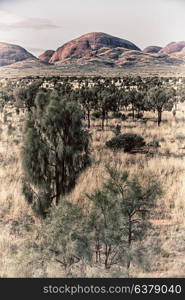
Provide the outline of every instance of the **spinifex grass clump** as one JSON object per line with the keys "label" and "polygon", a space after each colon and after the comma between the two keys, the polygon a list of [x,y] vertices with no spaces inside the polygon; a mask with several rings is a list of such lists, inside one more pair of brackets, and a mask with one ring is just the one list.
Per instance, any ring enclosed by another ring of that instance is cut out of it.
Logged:
{"label": "spinifex grass clump", "polygon": [[109,148],[116,150],[117,149],[123,149],[125,153],[126,152],[130,152],[135,149],[143,147],[146,144],[143,137],[139,135],[131,133],[127,133],[125,134],[121,134],[117,136],[106,142],[106,146]]}

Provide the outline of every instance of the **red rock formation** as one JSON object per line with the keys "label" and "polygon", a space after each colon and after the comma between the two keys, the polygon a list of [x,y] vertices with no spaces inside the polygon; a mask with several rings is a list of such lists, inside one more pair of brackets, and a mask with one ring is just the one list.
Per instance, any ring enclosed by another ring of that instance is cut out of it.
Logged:
{"label": "red rock formation", "polygon": [[52,56],[55,52],[54,50],[47,50],[39,56],[39,58],[40,60],[45,62],[49,62],[49,60],[50,60]]}
{"label": "red rock formation", "polygon": [[61,62],[66,60],[67,59],[76,59],[83,58],[84,56],[93,57],[91,56],[96,56],[96,51],[104,47],[112,49],[113,48],[120,47],[132,50],[140,50],[137,46],[130,42],[126,40],[115,37],[112,36],[104,33],[97,33],[96,32],[92,33],[86,34],[63,45],[62,47],[58,48],[51,58],[49,62],[54,63],[61,61]]}
{"label": "red rock formation", "polygon": [[0,66],[4,66],[12,64],[16,62],[25,60],[29,58],[34,58],[34,56],[23,48],[17,45],[14,45],[6,43],[0,43]]}
{"label": "red rock formation", "polygon": [[168,54],[172,54],[178,52],[180,52],[185,46],[185,41],[180,41],[182,42],[173,42],[167,45],[167,46],[160,50],[160,53]]}

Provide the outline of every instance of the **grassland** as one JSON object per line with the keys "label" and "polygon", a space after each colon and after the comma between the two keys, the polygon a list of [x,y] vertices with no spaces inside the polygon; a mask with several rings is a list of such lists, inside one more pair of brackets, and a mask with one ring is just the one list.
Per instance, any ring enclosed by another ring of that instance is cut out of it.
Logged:
{"label": "grassland", "polygon": [[[128,119],[124,121],[110,118],[104,132],[101,131],[100,119],[92,121],[91,133],[92,133],[91,149],[92,165],[79,178],[75,188],[68,197],[70,201],[82,204],[86,210],[87,200],[85,194],[93,192],[97,187],[101,187],[106,178],[105,168],[107,164],[128,170],[133,174],[152,172],[156,175],[164,191],[163,196],[157,200],[156,206],[150,216],[152,226],[143,245],[145,249],[145,261],[142,268],[137,266],[137,262],[133,263],[130,274],[135,277],[184,277],[185,273],[185,186],[185,105],[179,104],[175,118],[171,112],[164,112],[163,121],[159,128],[156,122],[156,116],[150,112],[144,113],[148,121]],[[30,252],[25,254],[23,250],[25,243],[37,239],[36,232],[33,227],[41,227],[41,221],[35,217],[25,201],[21,191],[21,184],[22,172],[20,154],[22,143],[22,136],[23,124],[25,116],[23,112],[17,115],[14,108],[8,106],[5,113],[1,113],[0,130],[0,255],[0,277],[63,277],[67,276],[61,266],[52,261],[41,261],[37,253]],[[157,140],[161,147],[149,147],[137,154],[129,154],[122,151],[113,152],[105,147],[105,142],[113,136],[113,129],[117,123],[121,124],[121,133],[130,132],[139,134],[144,137],[147,143]],[[118,265],[106,271],[101,265],[92,266],[81,263],[73,268],[69,276],[94,277],[123,277],[127,276],[126,270]]]}
{"label": "grassland", "polygon": [[127,76],[129,75],[146,77],[149,76],[155,76],[157,75],[163,77],[185,77],[185,66],[163,65],[152,65],[148,66],[146,65],[123,67],[110,67],[103,64],[90,63],[82,65],[80,64],[68,64],[60,66],[40,64],[39,66],[34,64],[32,60],[27,62],[19,62],[15,64],[7,66],[1,67],[0,78],[22,78],[27,76],[31,76],[33,77],[38,76],[42,77],[43,76],[47,77],[56,76],[83,76],[88,77],[95,76],[99,75],[105,77]]}

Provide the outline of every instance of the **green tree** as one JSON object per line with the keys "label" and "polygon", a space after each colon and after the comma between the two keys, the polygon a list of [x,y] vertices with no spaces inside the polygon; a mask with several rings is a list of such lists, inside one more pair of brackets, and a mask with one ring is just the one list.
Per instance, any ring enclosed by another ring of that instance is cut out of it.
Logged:
{"label": "green tree", "polygon": [[91,242],[91,244],[95,250],[96,262],[102,263],[102,260],[106,268],[110,268],[111,265],[121,263],[125,264],[129,270],[132,259],[132,244],[143,239],[149,227],[149,212],[155,205],[155,200],[162,192],[159,183],[153,175],[149,174],[145,176],[141,173],[139,177],[136,175],[131,175],[126,171],[118,171],[113,168],[107,168],[109,178],[102,188],[97,190],[92,194],[87,196],[92,202],[90,214],[87,218],[87,237]]}
{"label": "green tree", "polygon": [[128,172],[120,172],[112,168],[108,168],[110,178],[107,183],[106,187],[112,197],[115,197],[120,204],[119,214],[123,224],[124,228],[124,232],[127,243],[127,268],[130,269],[131,260],[133,259],[131,255],[132,251],[132,246],[133,242],[144,239],[146,233],[149,227],[149,211],[155,207],[155,199],[162,194],[162,190],[159,183],[156,179],[152,174],[147,174],[148,176],[140,174],[140,178],[136,175],[131,176]]}
{"label": "green tree", "polygon": [[161,87],[152,87],[148,92],[146,97],[147,101],[147,105],[149,110],[157,111],[158,118],[157,119],[158,126],[160,126],[162,119],[162,112],[165,111],[171,111],[174,105],[175,90],[173,88]]}
{"label": "green tree", "polygon": [[135,107],[137,99],[137,95],[138,93],[136,89],[132,89],[128,91],[127,94],[128,99],[127,101],[131,106],[133,120],[135,117]]}
{"label": "green tree", "polygon": [[16,102],[17,103],[15,103],[18,108],[25,108],[29,111],[31,111],[35,104],[35,98],[38,92],[41,87],[43,81],[39,79],[37,80],[35,80],[30,84],[26,86],[25,85],[15,88],[13,92],[14,98]]}
{"label": "green tree", "polygon": [[103,88],[99,90],[97,94],[98,100],[98,107],[101,112],[102,120],[102,130],[104,130],[104,124],[107,117],[108,119],[108,112],[113,111],[115,111],[115,108],[116,104],[115,97],[114,93],[110,92],[108,88]]}
{"label": "green tree", "polygon": [[22,159],[25,178],[24,180],[23,189],[27,199],[38,213],[45,215],[49,207],[55,198],[57,205],[61,195],[68,193],[74,186],[77,178],[81,171],[90,163],[88,146],[89,144],[89,136],[83,127],[83,112],[78,104],[71,101],[68,96],[61,98],[56,91],[46,92],[38,92],[35,102],[33,112],[28,113],[30,114],[25,126],[24,139],[24,144],[22,154]]}
{"label": "green tree", "polygon": [[89,246],[87,245],[85,240],[79,238],[79,231],[81,231],[83,227],[84,214],[80,206],[71,203],[64,200],[57,208],[51,208],[47,217],[44,221],[43,225],[39,233],[40,239],[40,249],[47,259],[51,260],[51,259],[60,264],[62,268],[64,268],[67,273],[70,273],[70,267],[81,260],[86,259],[91,260],[91,254],[89,251]]}
{"label": "green tree", "polygon": [[93,87],[83,86],[82,86],[79,91],[79,100],[83,107],[86,113],[88,123],[88,127],[89,129],[91,125],[90,121],[91,119],[91,112],[92,110],[95,106],[96,99],[95,94],[95,89]]}

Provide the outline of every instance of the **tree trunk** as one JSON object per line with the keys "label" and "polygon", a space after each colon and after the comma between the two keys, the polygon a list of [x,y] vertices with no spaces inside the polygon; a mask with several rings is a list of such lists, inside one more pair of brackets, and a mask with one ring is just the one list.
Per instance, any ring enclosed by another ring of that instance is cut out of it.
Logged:
{"label": "tree trunk", "polygon": [[162,119],[162,111],[160,110],[158,110],[158,126],[160,126]]}
{"label": "tree trunk", "polygon": [[105,261],[104,266],[105,264],[105,269],[109,269],[110,267],[109,262],[108,264],[110,254],[111,252],[111,246],[108,246],[106,243],[105,248]]}
{"label": "tree trunk", "polygon": [[133,121],[135,118],[135,112],[133,104],[132,106],[132,113]]}
{"label": "tree trunk", "polygon": [[60,185],[59,174],[58,169],[56,164],[55,166],[55,183],[56,197],[56,205],[58,205],[60,198]]}
{"label": "tree trunk", "polygon": [[90,124],[91,126],[90,121],[90,110],[87,110],[87,114],[88,124],[88,129],[90,129]]}
{"label": "tree trunk", "polygon": [[98,237],[96,244],[96,263],[101,263],[101,259],[100,248],[100,244],[99,239]]}
{"label": "tree trunk", "polygon": [[109,124],[108,120],[109,121],[108,117],[108,113],[106,113],[106,125],[108,128],[108,122]]}
{"label": "tree trunk", "polygon": [[65,165],[65,161],[64,163],[65,158],[63,158],[61,169],[63,170],[61,170],[60,185],[60,194],[63,195],[66,193],[66,174]]}
{"label": "tree trunk", "polygon": [[102,112],[102,129],[104,132],[104,126],[105,116],[105,112]]}
{"label": "tree trunk", "polygon": [[132,219],[130,215],[129,214],[128,221],[128,243],[129,253],[127,263],[127,270],[129,270],[131,262],[130,255],[130,251],[132,239]]}

